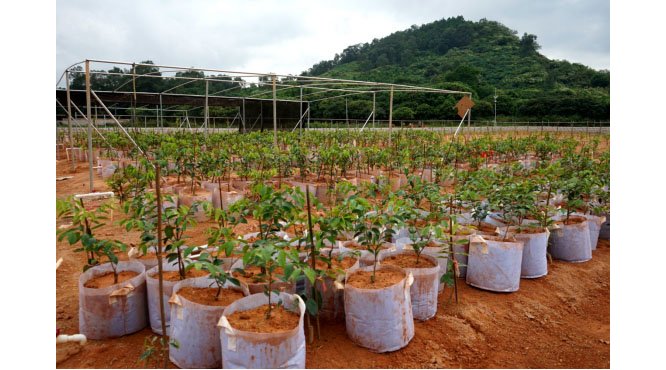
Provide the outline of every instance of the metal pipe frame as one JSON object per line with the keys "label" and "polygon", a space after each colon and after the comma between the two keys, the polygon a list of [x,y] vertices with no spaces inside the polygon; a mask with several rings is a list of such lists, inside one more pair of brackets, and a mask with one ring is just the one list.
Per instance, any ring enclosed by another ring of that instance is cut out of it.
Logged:
{"label": "metal pipe frame", "polygon": [[125,129],[115,117],[104,104],[101,100],[95,93],[94,91],[91,91],[91,93],[102,107],[109,115],[123,132],[137,149],[138,149],[141,154],[145,156],[144,152],[133,139]]}
{"label": "metal pipe frame", "polygon": [[277,76],[273,74],[272,78],[273,84],[273,115],[274,137],[274,148],[276,149],[278,148],[277,135],[277,105],[276,86]]}
{"label": "metal pipe frame", "polygon": [[[150,72],[146,74],[138,75],[134,75],[127,73],[118,73],[99,71],[92,71],[91,74],[124,76],[133,76],[133,79],[124,83],[111,92],[130,92],[128,91],[119,91],[120,88],[126,85],[130,82],[135,82],[137,78],[153,78],[166,79],[187,80],[187,82],[161,92],[165,93],[176,88],[197,81],[209,81],[227,83],[247,84],[247,81],[234,81],[227,78],[234,76],[216,77],[187,77],[179,76],[167,77],[160,75],[152,75],[159,72]],[[339,91],[342,92],[390,92],[391,85],[386,89],[380,89],[374,88],[374,85],[367,85],[362,81],[356,81],[355,84],[348,82],[341,83],[347,85],[355,85],[357,88],[329,88],[309,85],[305,84],[301,85],[296,84],[292,85],[276,82],[275,85],[282,88],[277,91],[281,91],[296,88],[311,89],[320,91],[303,95],[308,96],[322,93]],[[458,94],[469,95],[471,93],[451,90],[435,89],[404,85],[392,85],[404,87],[400,89],[392,88],[396,92],[425,93]],[[250,97],[263,95],[271,92],[271,90],[267,90],[251,95]],[[272,85],[272,82],[258,81],[256,85]],[[225,91],[236,89],[237,87],[227,89],[216,92],[215,94]],[[174,95],[199,96],[190,94],[174,94]],[[70,73],[85,73],[82,71],[70,71]],[[288,99],[280,99],[286,101],[299,101]],[[131,92],[135,93],[134,88]]]}
{"label": "metal pipe frame", "polygon": [[[119,90],[128,84],[132,82],[133,106],[136,110],[135,105],[137,94],[155,94],[153,93],[136,91],[136,79],[141,78],[157,78],[171,80],[184,80],[185,82],[161,92],[159,96],[161,101],[161,94],[169,92],[196,81],[206,81],[206,92],[205,96],[190,94],[169,94],[175,96],[204,97],[204,126],[208,130],[208,97],[217,94],[247,86],[248,81],[242,80],[234,80],[234,78],[252,77],[250,78],[270,77],[269,81],[250,82],[258,87],[271,85],[270,90],[258,92],[246,97],[224,97],[242,99],[243,105],[242,114],[243,132],[245,132],[245,98],[251,97],[257,101],[273,101],[273,124],[276,137],[277,127],[277,102],[300,102],[300,112],[303,112],[303,103],[307,103],[307,124],[309,129],[310,115],[310,103],[319,101],[369,93],[373,93],[373,110],[371,115],[374,128],[376,115],[376,93],[389,92],[389,132],[392,128],[392,102],[394,92],[456,94],[472,96],[470,92],[414,86],[409,85],[311,76],[299,76],[269,73],[223,70],[225,69],[185,67],[158,64],[136,63],[95,59],[88,59],[82,62],[76,63],[66,68],[63,75],[68,77],[69,73],[86,73],[86,94],[89,100],[90,82],[91,76],[95,74],[102,75],[128,76],[132,77],[112,91],[130,93]],[[131,72],[121,68],[121,72],[91,71],[90,63],[117,66],[131,66]],[[205,76],[201,77],[169,76],[163,74],[179,72],[198,72],[223,74],[223,76]],[[209,94],[208,82],[220,82],[239,85]],[[278,99],[277,92],[287,90],[299,87],[300,93],[299,97]],[[344,94],[313,100],[305,101],[303,97],[335,92]],[[136,67],[158,68],[157,70],[138,75],[136,73]],[[82,63],[86,63],[85,71],[76,71],[71,69]],[[253,98],[272,92],[272,99]],[[163,120],[162,110],[160,103],[158,124]],[[315,91],[303,95],[303,91],[308,89]],[[471,114],[468,113],[468,126],[471,122]],[[55,85],[58,86],[62,80],[62,75]],[[68,91],[70,90],[69,81],[66,81]],[[277,141],[275,136],[274,143],[277,147]],[[301,128],[303,120],[301,116],[300,123]],[[280,84],[278,78],[283,78]],[[392,139],[389,134],[389,144]],[[106,105],[105,110],[110,114]],[[189,110],[200,109],[196,107]],[[90,105],[88,100],[88,110]]]}
{"label": "metal pipe frame", "polygon": [[[310,76],[299,76],[270,73],[263,73],[240,71],[236,71],[208,68],[201,68],[176,66],[127,62],[92,59],[89,62],[104,64],[119,65],[127,65],[142,66],[162,68],[167,68],[175,70],[192,71],[202,71],[224,73],[235,75],[242,74],[248,75],[254,77],[267,76],[284,77],[298,81],[324,81],[347,82],[351,84],[375,86],[410,88],[414,88],[415,86],[377,82],[352,80]],[[420,89],[430,91],[446,91],[450,93],[466,94],[470,94],[469,92],[465,92],[432,88],[419,87]]]}
{"label": "metal pipe frame", "polygon": [[[264,73],[240,71],[235,71],[219,69],[187,67],[151,64],[92,59],[87,61],[102,64],[134,66],[142,66],[154,68],[167,68],[173,70],[168,72],[187,71],[198,71],[223,73],[232,75],[228,77],[238,77],[238,75],[245,75],[248,77],[254,77],[271,76],[288,78],[296,83],[313,82],[327,83],[334,82],[359,86],[374,86],[387,88],[402,88],[410,90],[418,89],[424,92],[442,92],[454,94],[471,94],[468,92],[413,86],[409,85],[386,83],[381,82],[363,81],[310,76],[298,76],[268,73]],[[175,76],[171,77],[157,76],[150,76],[148,74],[139,76],[144,77],[173,78],[184,79],[193,77],[187,77]],[[197,79],[212,79],[215,77],[205,77]],[[219,81],[234,82],[229,80],[217,80]],[[95,71],[93,73],[99,74],[101,72]],[[118,74],[122,76],[128,74]],[[309,85],[303,84],[304,87]]]}
{"label": "metal pipe frame", "polygon": [[91,104],[91,94],[90,65],[90,61],[86,60],[85,63],[85,78],[86,92],[87,112],[88,128],[87,132],[88,144],[89,174],[89,192],[92,193],[94,189],[93,182],[93,164],[92,141],[92,127]]}
{"label": "metal pipe frame", "polygon": [[[71,111],[71,103],[70,90],[69,77],[69,73],[66,69],[65,73],[65,77],[67,86],[66,87],[67,91],[66,95],[67,99],[67,109],[68,131],[68,135],[70,148],[70,152],[74,153],[73,152],[73,139],[72,134]],[[71,170],[74,171],[76,167],[76,163],[77,161],[76,156],[72,156],[73,161],[72,162]]]}
{"label": "metal pipe frame", "polygon": [[311,102],[315,102],[333,99],[339,98],[356,95],[372,93],[371,91],[362,91],[364,92],[359,92],[346,94],[333,96],[319,99],[311,100],[308,101]]}
{"label": "metal pipe frame", "polygon": [[[106,139],[104,135],[100,132],[94,124],[92,126],[95,131],[104,141],[111,149],[114,149],[111,145]],[[86,121],[87,122],[89,121],[88,120],[78,107],[72,102],[70,102],[73,107],[83,116]],[[63,105],[56,98],[56,102],[64,109],[65,109]],[[70,131],[71,129],[71,121],[69,122],[70,126]],[[81,126],[77,124],[78,127],[82,127]]]}

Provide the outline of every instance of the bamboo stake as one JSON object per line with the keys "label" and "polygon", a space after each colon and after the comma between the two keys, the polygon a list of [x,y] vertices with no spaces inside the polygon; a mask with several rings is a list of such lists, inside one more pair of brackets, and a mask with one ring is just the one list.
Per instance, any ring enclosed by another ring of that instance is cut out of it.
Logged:
{"label": "bamboo stake", "polygon": [[[156,255],[158,262],[158,279],[159,301],[161,324],[162,336],[163,340],[167,337],[166,332],[166,321],[163,294],[163,280],[162,257],[162,239],[161,235],[162,231],[162,208],[160,182],[160,165],[158,161],[155,168],[156,172],[155,180],[156,184],[157,219],[157,233],[158,247]],[[168,357],[163,352],[164,362],[164,368],[167,368],[168,364]],[[167,342],[167,350],[168,348],[168,340]],[[162,345],[164,345],[163,341]]]}
{"label": "bamboo stake", "polygon": [[[316,254],[315,247],[313,239],[313,233],[311,215],[310,197],[309,186],[306,186],[306,199],[308,219],[309,238],[311,250],[311,266],[313,270],[316,270]],[[318,313],[315,317],[317,330],[316,329],[317,339],[320,339],[320,328],[319,317]],[[312,291],[313,299],[317,300],[316,299],[316,292],[315,284],[312,285]]]}

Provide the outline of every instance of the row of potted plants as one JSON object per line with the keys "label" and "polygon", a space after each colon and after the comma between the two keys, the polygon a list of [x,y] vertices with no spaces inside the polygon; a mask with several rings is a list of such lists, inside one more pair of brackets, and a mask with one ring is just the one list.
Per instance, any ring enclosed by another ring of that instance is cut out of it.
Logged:
{"label": "row of potted plants", "polygon": [[[378,353],[402,348],[413,338],[413,319],[426,320],[436,313],[438,292],[446,285],[456,285],[456,276],[465,276],[468,283],[485,289],[501,291],[517,291],[520,277],[538,277],[547,273],[545,240],[552,240],[551,255],[566,260],[584,260],[594,237],[586,218],[580,220],[575,212],[600,213],[607,211],[607,156],[580,155],[581,151],[564,151],[559,160],[540,160],[533,168],[512,162],[493,168],[460,167],[455,155],[445,182],[433,181],[406,171],[397,189],[382,181],[360,183],[338,182],[329,192],[335,203],[326,208],[310,193],[312,188],[267,182],[263,173],[248,187],[243,199],[227,206],[216,206],[208,199],[187,204],[169,197],[159,205],[150,185],[155,176],[146,164],[123,168],[123,209],[126,214],[122,226],[142,232],[138,247],[144,256],[157,246],[157,224],[165,225],[162,240],[166,259],[162,267],[167,277],[162,291],[171,303],[168,331],[178,344],[169,351],[172,361],[182,367],[244,366],[281,366],[286,363],[304,365],[303,327],[310,328],[319,317],[347,320],[347,333],[353,341]],[[117,255],[128,247],[118,241],[98,240],[94,230],[103,225],[106,206],[90,211],[77,201],[58,202],[59,215],[70,218],[73,226],[60,232],[60,238],[83,247],[91,273],[82,275],[81,313],[88,315],[87,295],[103,292],[100,287],[86,287],[90,280],[108,278],[112,292],[101,293],[107,304],[125,313],[123,330],[94,334],[83,319],[81,331],[92,339],[121,335],[140,329],[141,318],[134,318],[142,301],[150,307],[147,321],[143,314],[143,327],[149,321],[153,330],[160,333],[161,317],[156,311],[155,266],[151,270],[131,269],[138,264],[118,261]],[[278,350],[287,357],[278,363],[246,351],[266,351],[254,330],[277,330],[285,338],[271,343],[296,342]],[[198,248],[187,245],[185,236],[195,221],[197,211],[214,222],[207,247]],[[176,165],[176,177],[188,184],[180,194],[195,191],[203,186],[196,172],[182,162]],[[235,226],[251,218],[259,223],[256,234],[234,235]],[[232,173],[213,163],[210,170],[219,190]],[[578,232],[584,246],[573,251],[569,228],[581,224],[586,233]],[[482,276],[506,276],[511,278],[489,281]],[[171,155],[160,153],[166,168]],[[488,275],[490,265],[502,270]],[[199,310],[197,304],[215,308]],[[210,157],[200,163],[216,162]],[[213,289],[205,295],[196,291]],[[204,304],[196,303],[204,295]],[[560,217],[557,207],[565,211]]]}

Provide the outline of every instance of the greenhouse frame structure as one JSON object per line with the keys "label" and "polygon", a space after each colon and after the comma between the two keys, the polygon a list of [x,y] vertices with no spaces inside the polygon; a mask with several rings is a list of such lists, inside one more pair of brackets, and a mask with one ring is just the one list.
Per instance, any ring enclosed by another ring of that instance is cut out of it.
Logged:
{"label": "greenhouse frame structure", "polygon": [[[201,127],[206,135],[209,131],[209,106],[239,106],[239,132],[247,132],[249,123],[246,105],[260,104],[262,125],[264,121],[263,106],[272,107],[273,143],[277,147],[278,109],[285,118],[297,118],[292,130],[309,128],[310,106],[312,102],[364,94],[372,94],[372,109],[361,130],[362,132],[371,121],[374,128],[377,93],[389,93],[389,113],[388,117],[389,145],[391,141],[393,110],[393,96],[395,92],[449,94],[472,97],[470,92],[441,89],[398,84],[309,76],[299,76],[270,73],[244,72],[210,68],[187,67],[116,61],[87,59],[72,65],[65,69],[56,84],[56,102],[58,107],[66,112],[69,143],[73,146],[72,133],[72,106],[87,121],[88,157],[90,172],[90,187],[92,192],[93,174],[92,136],[94,129],[103,139],[103,134],[95,127],[92,112],[92,106],[101,107],[132,143],[136,144],[125,128],[106,105],[110,102],[116,104],[122,103],[131,104],[135,113],[137,104],[155,105],[158,125],[163,124],[164,105],[193,105],[197,107],[203,106],[204,121]],[[179,84],[159,92],[150,92],[137,90],[136,80],[149,78],[178,80]],[[91,87],[91,78],[95,75],[127,77],[127,81],[111,91],[94,91]],[[206,94],[202,95],[172,93],[175,89],[203,80]],[[238,96],[218,95],[237,89],[246,88],[250,83],[268,89],[248,96]],[[69,77],[80,72],[85,75],[85,90],[71,90]],[[132,67],[129,71],[123,69],[119,72],[112,72],[90,69],[93,63],[97,66],[119,66]],[[296,98],[278,98],[278,92],[296,89],[299,93]],[[210,93],[210,87],[216,83],[239,85]],[[469,126],[471,122],[471,107],[465,113],[458,127],[459,130],[466,118]],[[178,72],[200,72],[204,77],[177,76]],[[156,68],[158,70],[142,74],[136,73],[136,67]],[[298,117],[290,117],[289,110],[294,110],[298,107]],[[247,82],[244,78],[256,78],[258,82]],[[65,88],[57,88],[64,79]],[[272,94],[269,99],[261,96]],[[75,68],[83,64],[83,70]],[[82,110],[78,105],[85,105]],[[168,77],[164,74],[175,74]]]}

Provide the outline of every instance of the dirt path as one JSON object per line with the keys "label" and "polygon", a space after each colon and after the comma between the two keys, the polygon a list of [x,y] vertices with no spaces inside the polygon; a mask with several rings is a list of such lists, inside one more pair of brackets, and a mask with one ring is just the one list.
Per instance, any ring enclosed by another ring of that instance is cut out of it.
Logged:
{"label": "dirt path", "polygon": [[[507,294],[491,293],[470,287],[462,280],[458,280],[460,303],[447,303],[450,289],[439,296],[439,308],[436,317],[428,321],[415,323],[415,337],[406,348],[389,354],[375,354],[353,344],[346,335],[344,323],[322,323],[322,338],[307,346],[307,368],[438,368],[449,367],[486,368],[610,368],[610,242],[601,239],[592,260],[584,263],[576,264],[557,261],[549,265],[549,273],[546,277],[534,280],[522,279],[519,292]],[[153,335],[148,328],[134,334],[113,340],[93,341],[82,347],[77,344],[56,345],[56,364],[58,368],[142,368],[147,366],[139,360],[145,339]],[[66,242],[56,244],[58,258],[63,256],[63,262],[56,274],[57,324],[63,334],[78,333],[78,293],[77,282],[84,263],[84,255],[76,254]],[[73,179],[56,182],[57,197],[88,191],[86,168],[80,166]],[[110,225],[100,229],[100,233],[129,242],[138,239],[138,233],[127,233],[118,226]],[[206,239],[205,230],[211,223],[203,223],[189,232],[192,244],[204,244]],[[95,185],[97,190],[105,190],[106,185],[97,178]],[[70,175],[59,163],[57,172],[59,176]]]}

